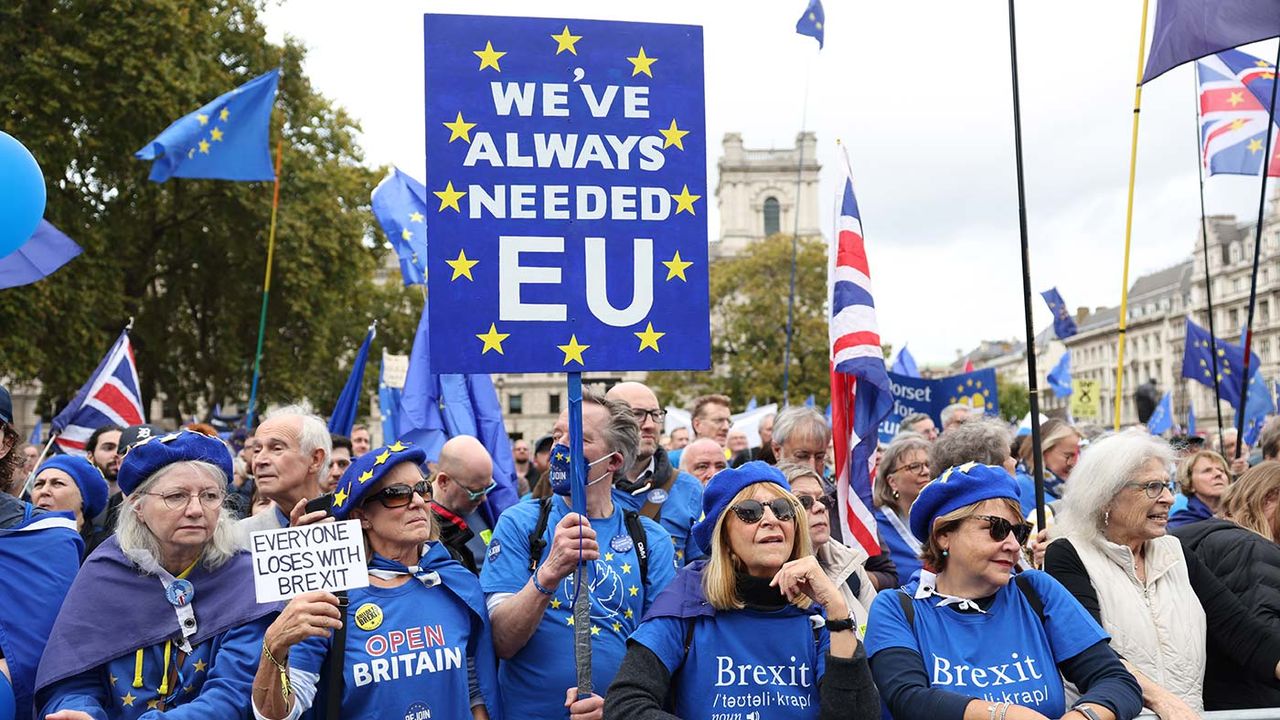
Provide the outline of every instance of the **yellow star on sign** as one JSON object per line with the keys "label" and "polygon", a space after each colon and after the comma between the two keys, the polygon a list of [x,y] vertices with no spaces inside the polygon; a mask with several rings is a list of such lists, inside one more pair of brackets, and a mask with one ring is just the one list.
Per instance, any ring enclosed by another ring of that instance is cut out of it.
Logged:
{"label": "yellow star on sign", "polygon": [[451,281],[458,279],[460,277],[465,277],[469,280],[475,281],[471,272],[471,268],[478,263],[478,260],[471,260],[466,257],[465,250],[460,250],[458,257],[453,260],[446,260],[446,262],[453,270]]}
{"label": "yellow star on sign", "polygon": [[422,223],[424,220],[424,216],[419,212],[415,211],[410,214],[409,218],[411,222],[415,222]]}
{"label": "yellow star on sign", "polygon": [[199,672],[204,671],[208,664],[201,659],[194,663],[194,671]]}
{"label": "yellow star on sign", "polygon": [[204,114],[198,114],[197,117],[200,125],[203,126],[207,125],[209,120],[209,116]]}
{"label": "yellow star on sign", "polygon": [[496,325],[492,322],[489,331],[484,334],[477,334],[476,337],[482,340],[484,344],[482,351],[482,355],[490,350],[496,350],[500,354],[504,354],[502,346],[502,342],[509,337],[509,333],[500,333],[496,331]]}
{"label": "yellow star on sign", "polygon": [[641,46],[636,57],[628,57],[627,60],[633,64],[633,77],[641,73],[647,74],[652,79],[651,65],[659,59],[646,56],[643,46]]}
{"label": "yellow star on sign", "polygon": [[649,322],[645,330],[641,332],[634,333],[640,340],[639,352],[647,348],[651,348],[656,352],[660,352],[658,345],[658,340],[666,334],[665,332],[658,332],[654,331],[652,323]]}
{"label": "yellow star on sign", "polygon": [[345,488],[340,488],[334,495],[334,507],[341,507],[349,496],[349,492],[347,492]]}
{"label": "yellow star on sign", "polygon": [[564,365],[568,365],[572,361],[576,361],[581,365],[585,365],[583,358],[583,351],[589,348],[591,345],[580,345],[576,339],[576,334],[571,334],[571,339],[569,344],[556,346],[565,354]]}
{"label": "yellow star on sign", "polygon": [[480,58],[480,63],[479,70],[483,70],[487,67],[491,67],[500,73],[499,59],[508,53],[494,50],[492,43],[487,41],[484,50],[473,51],[473,54]]}
{"label": "yellow star on sign", "polygon": [[373,478],[373,474],[372,470],[367,470],[359,476],[357,480],[360,484],[364,484]]}
{"label": "yellow star on sign", "polygon": [[695,195],[689,193],[687,185],[684,185],[680,194],[671,196],[677,203],[676,214],[686,211],[693,215],[697,215],[692,204],[703,196]]}
{"label": "yellow star on sign", "polygon": [[572,54],[576,55],[575,43],[583,36],[571,35],[567,25],[565,25],[560,35],[550,35],[552,39],[556,40],[557,44],[556,55],[560,54],[563,51],[568,50]]}
{"label": "yellow star on sign", "polygon": [[686,130],[680,130],[677,125],[676,120],[672,119],[670,126],[666,129],[660,129],[659,132],[665,137],[663,148],[665,148],[673,145],[683,151],[682,138],[690,132]]}
{"label": "yellow star on sign", "polygon": [[391,452],[400,452],[408,449],[409,446],[403,444],[398,440],[393,444],[387,447]]}
{"label": "yellow star on sign", "polygon": [[220,111],[219,115],[219,119],[224,122],[228,121],[229,117],[229,110],[225,108]]}
{"label": "yellow star on sign", "polygon": [[1262,148],[1262,142],[1255,138],[1249,142],[1247,148],[1251,153],[1255,153],[1259,152]]}
{"label": "yellow star on sign", "polygon": [[202,154],[209,154],[210,144],[206,140],[202,139],[199,142],[199,149]]}
{"label": "yellow star on sign", "polygon": [[476,123],[469,123],[464,120],[460,110],[456,116],[455,121],[441,123],[451,131],[450,143],[457,139],[461,138],[470,144],[469,132],[471,128],[475,127]]}
{"label": "yellow star on sign", "polygon": [[1233,108],[1237,106],[1243,102],[1243,92],[1232,92],[1229,97],[1228,101],[1232,106]]}
{"label": "yellow star on sign", "polygon": [[121,696],[122,705],[127,706],[132,706],[134,702],[137,698],[127,691],[125,696]]}
{"label": "yellow star on sign", "polygon": [[467,194],[465,191],[458,191],[454,189],[451,181],[449,181],[445,189],[441,191],[433,191],[433,194],[437,196],[440,200],[438,211],[443,211],[446,207],[450,207],[459,213],[460,211],[458,200]]}
{"label": "yellow star on sign", "polygon": [[671,260],[662,262],[668,269],[666,280],[669,281],[677,277],[683,281],[688,282],[684,271],[694,263],[682,260],[678,249]]}
{"label": "yellow star on sign", "polygon": [[220,128],[216,127],[211,130],[211,139],[214,141],[222,141],[224,133]]}

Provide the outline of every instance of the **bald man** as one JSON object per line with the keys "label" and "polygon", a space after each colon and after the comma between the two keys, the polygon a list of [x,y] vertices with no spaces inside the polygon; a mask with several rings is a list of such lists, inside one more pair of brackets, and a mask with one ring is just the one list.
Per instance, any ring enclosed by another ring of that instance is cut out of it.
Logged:
{"label": "bald man", "polygon": [[689,474],[698,479],[704,487],[714,474],[727,467],[727,463],[720,445],[715,440],[708,438],[700,438],[687,445],[681,457],[680,466],[681,471]]}
{"label": "bald man", "polygon": [[497,485],[493,477],[493,462],[485,447],[474,437],[461,435],[450,439],[442,447],[432,485],[432,499],[430,506],[439,528],[439,539],[456,559],[472,572],[478,574],[483,563],[492,531],[477,510],[485,498]]}
{"label": "bald man", "polygon": [[701,555],[696,546],[688,541],[690,529],[701,515],[702,485],[696,478],[673,467],[659,440],[665,420],[665,412],[650,388],[639,382],[624,382],[616,385],[606,393],[608,399],[625,403],[630,406],[640,426],[640,436],[636,460],[624,473],[620,472],[615,476],[614,501],[620,505],[658,522],[670,535],[674,545],[677,566],[681,566]]}

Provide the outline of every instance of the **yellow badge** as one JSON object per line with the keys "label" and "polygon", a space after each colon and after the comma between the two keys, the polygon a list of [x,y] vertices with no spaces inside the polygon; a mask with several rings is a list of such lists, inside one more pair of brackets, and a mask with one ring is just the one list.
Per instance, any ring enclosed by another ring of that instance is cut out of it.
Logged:
{"label": "yellow badge", "polygon": [[356,624],[361,630],[372,631],[376,629],[382,624],[384,615],[382,609],[377,605],[373,603],[366,603],[357,608],[355,615],[355,620]]}

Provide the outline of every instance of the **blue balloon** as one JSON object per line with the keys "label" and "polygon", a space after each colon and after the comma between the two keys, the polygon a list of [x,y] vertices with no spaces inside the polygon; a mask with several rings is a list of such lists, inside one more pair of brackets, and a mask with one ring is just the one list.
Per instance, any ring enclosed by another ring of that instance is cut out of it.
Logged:
{"label": "blue balloon", "polygon": [[18,140],[0,130],[0,257],[6,256],[29,241],[43,215],[46,202],[46,188],[41,169],[32,155]]}

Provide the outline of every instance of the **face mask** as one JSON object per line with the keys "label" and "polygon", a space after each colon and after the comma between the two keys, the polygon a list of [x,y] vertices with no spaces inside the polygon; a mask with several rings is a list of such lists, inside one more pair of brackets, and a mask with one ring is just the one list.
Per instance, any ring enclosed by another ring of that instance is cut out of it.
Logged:
{"label": "face mask", "polygon": [[[571,453],[569,447],[563,444],[557,444],[552,448],[549,460],[549,478],[552,490],[556,495],[569,496],[571,492],[570,473],[571,465],[570,461]],[[611,454],[603,457],[592,463],[587,463],[584,456],[581,462],[581,476],[587,479],[586,486],[593,485],[609,475],[607,472],[594,480],[589,479],[589,467],[609,459]]]}

